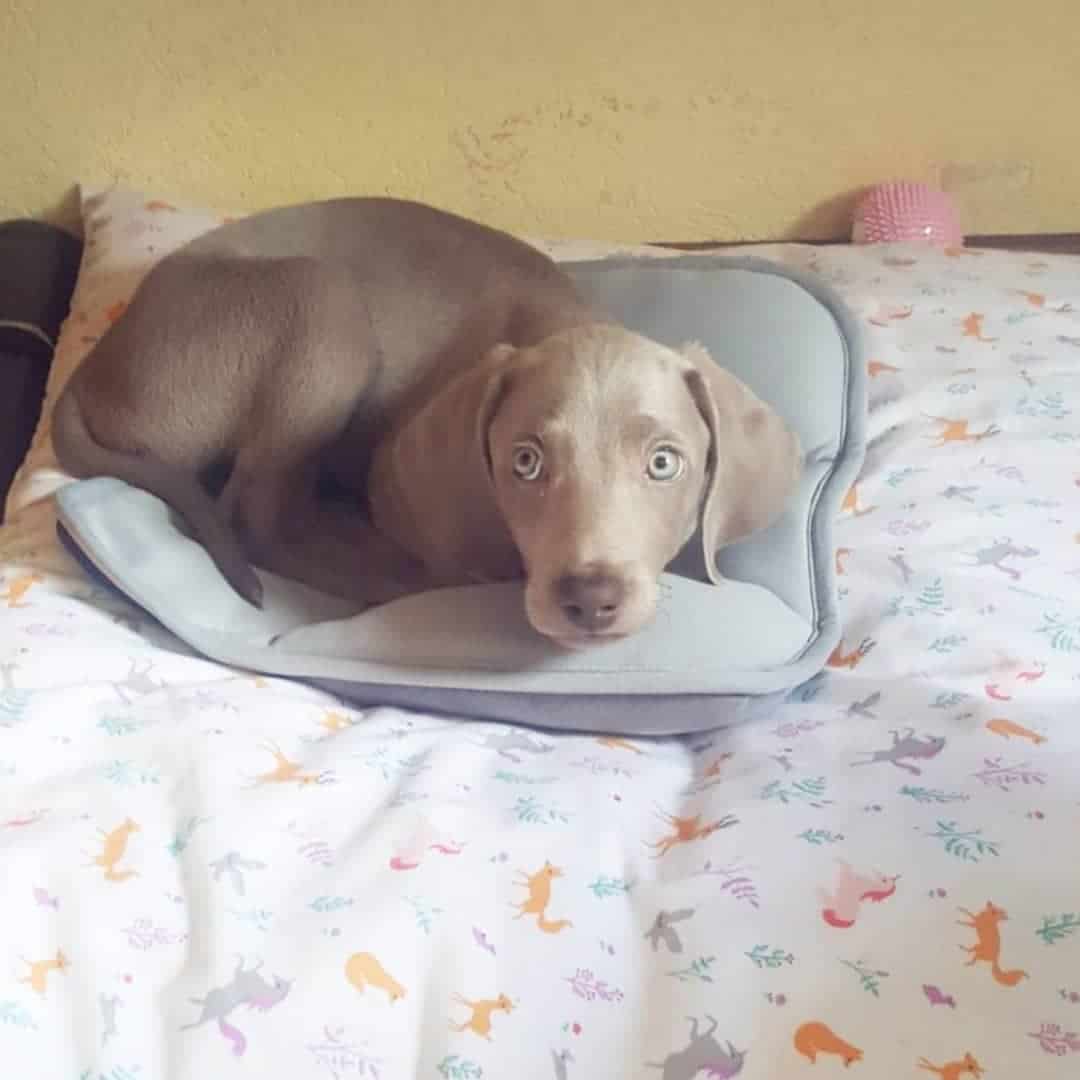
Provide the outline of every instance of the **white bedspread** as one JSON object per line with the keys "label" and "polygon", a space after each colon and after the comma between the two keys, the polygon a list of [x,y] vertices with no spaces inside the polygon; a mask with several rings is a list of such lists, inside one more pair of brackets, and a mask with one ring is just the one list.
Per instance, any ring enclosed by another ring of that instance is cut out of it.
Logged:
{"label": "white bedspread", "polygon": [[893,1077],[987,1078],[1036,1080],[1080,1076],[1080,260],[1014,255],[791,247],[765,253],[818,269],[844,291],[871,328],[871,451],[837,530],[846,633],[827,670],[768,722],[682,743],[561,736],[382,710],[358,711],[299,684],[253,678],[197,658],[86,580],[56,545],[50,504],[31,505],[0,531],[0,960],[0,1058],[5,1076],[43,1080],[160,1080],[241,1076],[305,1078],[776,1080],[803,1075]]}

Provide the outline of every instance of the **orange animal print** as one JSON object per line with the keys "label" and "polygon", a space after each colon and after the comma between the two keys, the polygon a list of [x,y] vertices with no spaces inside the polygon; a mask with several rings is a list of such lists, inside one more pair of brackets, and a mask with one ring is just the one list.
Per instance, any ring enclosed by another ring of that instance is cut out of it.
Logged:
{"label": "orange animal print", "polygon": [[137,876],[138,872],[131,869],[118,869],[117,865],[125,856],[130,837],[141,830],[141,826],[130,818],[126,818],[124,822],[112,831],[107,833],[103,830],[98,830],[103,839],[102,853],[93,858],[91,864],[103,868],[105,880],[118,883]]}
{"label": "orange animal print", "polygon": [[1046,295],[1036,292],[1030,292],[1022,290],[1014,290],[1019,295],[1024,296],[1028,303],[1032,306],[1038,308],[1044,307],[1046,302]]}
{"label": "orange animal print", "polygon": [[846,574],[846,559],[852,553],[852,549],[845,547],[838,547],[835,553],[835,571],[838,576],[842,576]]}
{"label": "orange animal print", "polygon": [[347,729],[354,725],[354,721],[350,718],[342,714],[332,710],[327,710],[322,718],[318,723],[322,727],[330,734],[334,734]]}
{"label": "orange animal print", "polygon": [[406,994],[405,988],[387,972],[375,956],[368,952],[360,952],[349,957],[345,965],[345,977],[355,989],[362,993],[368,985],[385,992],[391,1004],[403,998]]}
{"label": "orange animal print", "polygon": [[500,993],[497,998],[472,1001],[455,994],[454,999],[464,1005],[470,1010],[470,1017],[460,1024],[450,1022],[451,1029],[458,1032],[468,1030],[491,1042],[492,1018],[495,1012],[511,1013],[514,1006],[507,995]]}
{"label": "orange animal print", "polygon": [[909,305],[904,307],[896,307],[882,306],[877,314],[869,318],[870,324],[880,327],[887,327],[891,321],[903,320],[911,317],[913,313],[913,307]]}
{"label": "orange animal print", "polygon": [[283,784],[294,783],[300,786],[306,786],[319,783],[323,778],[323,774],[304,772],[301,764],[288,759],[276,744],[268,743],[263,745],[263,749],[268,750],[274,757],[276,764],[274,769],[268,772],[256,775],[254,781],[256,785],[279,783]]}
{"label": "orange animal print", "polygon": [[850,488],[841,505],[841,510],[849,512],[854,516],[862,516],[870,513],[877,509],[877,506],[865,507],[859,507],[858,490],[858,485],[856,484]]}
{"label": "orange animal print", "polygon": [[1000,935],[1000,924],[1008,919],[1007,911],[988,901],[984,908],[976,914],[962,908],[958,909],[969,918],[963,921],[958,921],[958,925],[974,928],[976,935],[976,944],[969,946],[960,946],[971,955],[965,966],[972,966],[980,961],[990,964],[992,976],[1001,986],[1014,987],[1023,979],[1027,977],[1027,973],[1021,969],[1003,970],[1000,966],[1001,940]]}
{"label": "orange animal print", "polygon": [[610,749],[622,749],[638,755],[645,754],[641,748],[626,740],[615,736],[601,736],[596,740],[602,745]]}
{"label": "orange animal print", "polygon": [[31,572],[14,577],[7,585],[5,592],[0,595],[0,599],[6,600],[8,608],[18,608],[27,606],[22,600],[33,585],[42,583],[44,579],[39,572]]}
{"label": "orange animal print", "polygon": [[852,1045],[837,1035],[825,1024],[819,1021],[809,1021],[796,1029],[793,1039],[795,1049],[812,1063],[816,1063],[819,1054],[832,1054],[840,1057],[845,1067],[863,1060],[863,1051]]}
{"label": "orange animal print", "polygon": [[520,871],[518,884],[527,888],[528,896],[526,900],[512,905],[518,909],[520,913],[514,918],[520,918],[526,915],[537,915],[537,926],[546,933],[555,934],[573,925],[568,919],[547,920],[546,912],[551,900],[552,881],[563,876],[563,870],[545,861],[544,866],[534,874],[528,875]]}
{"label": "orange animal print", "polygon": [[728,751],[721,754],[711,763],[705,769],[702,773],[702,779],[710,779],[719,778],[725,763],[734,757],[734,752]]}
{"label": "orange animal print", "polygon": [[1001,429],[996,424],[990,423],[982,432],[969,432],[969,421],[965,419],[951,419],[923,414],[926,418],[942,425],[941,429],[936,436],[930,436],[936,440],[932,445],[936,448],[942,447],[949,443],[957,442],[966,443],[978,443],[984,439],[993,437],[999,434]]}
{"label": "orange animal print", "polygon": [[51,971],[59,973],[65,973],[71,965],[62,950],[57,950],[55,956],[39,962],[33,962],[23,959],[29,970],[27,975],[19,978],[18,982],[28,984],[38,995],[45,996],[47,989],[48,976]]}
{"label": "orange animal print", "polygon": [[919,1068],[938,1074],[942,1080],[962,1080],[966,1075],[978,1080],[985,1071],[971,1053],[965,1053],[963,1059],[938,1066],[932,1064],[925,1058],[920,1058],[917,1063]]}
{"label": "orange animal print", "polygon": [[899,373],[901,369],[897,367],[878,360],[870,360],[867,365],[869,374],[872,378],[886,372],[893,373]]}
{"label": "orange animal print", "polygon": [[998,340],[995,338],[989,338],[983,335],[983,324],[984,314],[972,312],[963,321],[963,336],[973,338],[981,342],[992,342]]}
{"label": "orange animal print", "polygon": [[827,660],[827,666],[834,668],[846,668],[853,671],[865,656],[876,646],[876,641],[871,638],[864,638],[856,649],[846,653],[844,651],[844,639],[839,642]]}
{"label": "orange animal print", "polygon": [[737,824],[739,820],[732,815],[728,815],[707,824],[702,824],[702,814],[683,817],[678,817],[661,812],[660,818],[670,825],[673,831],[655,843],[646,843],[657,852],[653,857],[658,858],[668,853],[673,847],[707,837],[717,831]]}
{"label": "orange animal print", "polygon": [[986,722],[985,727],[992,732],[1008,739],[1012,737],[1027,739],[1035,745],[1039,745],[1047,741],[1046,736],[1041,735],[1034,731],[1006,718],[994,718]]}
{"label": "orange animal print", "polygon": [[252,673],[246,673],[233,676],[227,681],[232,681],[251,682],[257,688],[262,689],[269,685],[267,681],[263,676]]}

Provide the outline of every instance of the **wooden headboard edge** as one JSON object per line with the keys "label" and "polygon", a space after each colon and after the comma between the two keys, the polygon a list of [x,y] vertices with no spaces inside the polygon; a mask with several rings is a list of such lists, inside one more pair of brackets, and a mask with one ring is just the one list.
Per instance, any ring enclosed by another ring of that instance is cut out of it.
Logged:
{"label": "wooden headboard edge", "polygon": [[[1021,251],[1044,254],[1080,254],[1080,232],[1037,234],[999,234],[973,235],[965,238],[965,247]],[[847,239],[819,240],[808,240],[788,239],[781,241],[767,241],[671,242],[663,241],[653,242],[653,246],[689,251],[721,250],[732,247],[756,246],[779,243],[805,243],[817,246],[849,243]]]}

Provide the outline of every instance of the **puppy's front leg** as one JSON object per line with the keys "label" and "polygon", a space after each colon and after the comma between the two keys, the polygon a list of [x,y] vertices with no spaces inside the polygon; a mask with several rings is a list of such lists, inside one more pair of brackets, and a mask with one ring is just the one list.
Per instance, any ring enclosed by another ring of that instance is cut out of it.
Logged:
{"label": "puppy's front leg", "polygon": [[384,603],[432,587],[423,567],[380,533],[360,514],[338,506],[312,500],[305,513],[293,517],[293,525],[277,538],[266,556],[266,569],[303,582],[320,591],[354,601],[366,607]]}

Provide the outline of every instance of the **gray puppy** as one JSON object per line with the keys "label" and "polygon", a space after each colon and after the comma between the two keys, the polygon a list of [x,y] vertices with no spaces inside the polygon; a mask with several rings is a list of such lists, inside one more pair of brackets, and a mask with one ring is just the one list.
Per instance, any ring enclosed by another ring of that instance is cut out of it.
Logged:
{"label": "gray puppy", "polygon": [[[369,605],[425,588],[524,578],[527,616],[538,631],[569,648],[631,633],[653,616],[660,574],[701,524],[707,567],[716,581],[715,550],[768,524],[778,515],[800,472],[798,440],[775,413],[694,344],[675,351],[629,331],[585,302],[568,276],[541,252],[507,234],[421,204],[382,198],[347,198],[265,211],[214,230],[159,261],[65,388],[54,411],[53,440],[61,466],[73,476],[113,475],[158,496],[177,511],[239,594],[259,606],[263,589],[253,564]],[[365,513],[319,498],[320,482],[329,479]],[[215,495],[212,476],[226,477]]]}

